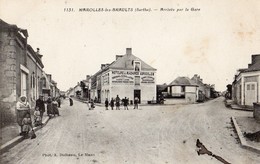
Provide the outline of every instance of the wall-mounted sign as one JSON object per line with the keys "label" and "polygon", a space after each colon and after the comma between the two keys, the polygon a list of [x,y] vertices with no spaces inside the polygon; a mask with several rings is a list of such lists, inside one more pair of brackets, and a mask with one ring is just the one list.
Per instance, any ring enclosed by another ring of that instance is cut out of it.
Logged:
{"label": "wall-mounted sign", "polygon": [[155,81],[154,77],[146,76],[145,76],[141,78],[141,83],[152,83],[150,84],[155,83]]}
{"label": "wall-mounted sign", "polygon": [[106,74],[102,76],[103,78],[103,85],[108,85],[109,83],[109,73]]}
{"label": "wall-mounted sign", "polygon": [[113,76],[112,79],[112,83],[115,84],[133,84],[134,82],[134,78],[130,76],[122,75],[118,75],[120,76]]}
{"label": "wall-mounted sign", "polygon": [[140,76],[144,75],[149,76],[154,76],[154,72],[145,72],[131,71],[112,71],[112,74],[117,75],[136,75],[134,76],[142,75]]}

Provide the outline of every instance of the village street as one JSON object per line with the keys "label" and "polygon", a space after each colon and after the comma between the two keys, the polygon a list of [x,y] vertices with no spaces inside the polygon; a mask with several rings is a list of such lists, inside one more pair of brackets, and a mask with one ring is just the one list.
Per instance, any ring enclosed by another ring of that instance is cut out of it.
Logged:
{"label": "village street", "polygon": [[250,151],[241,148],[236,140],[236,136],[231,128],[230,119],[231,116],[251,116],[252,112],[246,112],[227,109],[223,103],[223,98],[218,98],[205,103],[186,105],[158,106],[141,106],[139,110],[134,110],[131,106],[128,111],[122,110],[118,111],[114,110],[110,110],[106,111],[104,107],[97,107],[93,110],[89,111],[86,104],[74,100],[74,106],[69,106],[68,100],[65,100],[60,111],[61,116],[50,120],[46,126],[36,132],[37,138],[33,140],[29,139],[25,140],[11,149],[7,152],[1,155],[1,163],[24,163],[28,164],[33,163],[59,163],[63,164],[68,163],[116,163],[120,164],[125,163],[194,163],[222,163],[212,157],[207,155],[198,155],[196,151],[196,139],[198,139],[211,151],[215,154],[220,156],[227,161],[233,163],[260,163],[260,159],[259,155]]}

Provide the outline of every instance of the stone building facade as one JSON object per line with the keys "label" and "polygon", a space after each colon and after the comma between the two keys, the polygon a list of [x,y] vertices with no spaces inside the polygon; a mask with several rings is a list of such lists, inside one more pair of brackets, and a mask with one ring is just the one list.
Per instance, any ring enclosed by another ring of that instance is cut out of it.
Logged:
{"label": "stone building facade", "polygon": [[2,120],[4,121],[10,122],[14,121],[15,113],[14,107],[20,96],[25,95],[32,107],[35,105],[36,100],[43,91],[43,82],[44,72],[43,70],[44,66],[41,59],[43,55],[40,55],[39,49],[35,52],[31,46],[27,42],[28,34],[27,30],[19,28],[15,25],[11,25],[7,23],[0,19],[0,108],[1,118],[7,118],[7,120]]}

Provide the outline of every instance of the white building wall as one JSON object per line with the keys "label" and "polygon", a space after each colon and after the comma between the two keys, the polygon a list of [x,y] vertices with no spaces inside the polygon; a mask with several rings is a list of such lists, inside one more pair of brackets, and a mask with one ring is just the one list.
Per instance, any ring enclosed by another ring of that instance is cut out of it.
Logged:
{"label": "white building wall", "polygon": [[[106,97],[110,100],[118,95],[121,99],[126,97],[133,101],[134,99],[134,90],[140,90],[141,94],[141,103],[147,103],[147,101],[156,100],[156,75],[154,71],[146,71],[136,72],[132,70],[110,70],[103,73],[102,74],[101,99],[101,103],[104,103]],[[140,85],[135,85],[135,76],[140,76]],[[109,74],[109,82],[104,82],[107,74]]]}

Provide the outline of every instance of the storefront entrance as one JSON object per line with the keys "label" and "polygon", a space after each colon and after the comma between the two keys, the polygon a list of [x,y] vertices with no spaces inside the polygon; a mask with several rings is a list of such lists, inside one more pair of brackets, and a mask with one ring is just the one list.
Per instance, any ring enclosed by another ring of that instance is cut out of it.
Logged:
{"label": "storefront entrance", "polygon": [[134,99],[136,96],[139,100],[139,104],[141,101],[141,90],[134,90]]}

